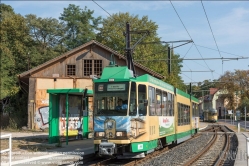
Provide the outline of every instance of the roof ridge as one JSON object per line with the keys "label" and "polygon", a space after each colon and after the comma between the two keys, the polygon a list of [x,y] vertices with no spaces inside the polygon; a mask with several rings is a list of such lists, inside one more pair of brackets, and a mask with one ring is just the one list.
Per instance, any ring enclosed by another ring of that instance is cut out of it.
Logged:
{"label": "roof ridge", "polygon": [[[109,51],[122,58],[122,59],[126,59],[124,55],[121,54],[107,46],[93,39],[93,40],[90,41],[75,48],[62,54],[39,65],[31,69],[20,74],[18,74],[19,77],[23,77],[40,69],[41,68],[46,66],[52,63],[57,61],[58,60],[71,54],[83,48],[92,44],[96,44],[101,47]],[[139,63],[138,62],[134,62],[134,65],[147,71],[152,74],[162,78],[164,78],[164,76]]]}

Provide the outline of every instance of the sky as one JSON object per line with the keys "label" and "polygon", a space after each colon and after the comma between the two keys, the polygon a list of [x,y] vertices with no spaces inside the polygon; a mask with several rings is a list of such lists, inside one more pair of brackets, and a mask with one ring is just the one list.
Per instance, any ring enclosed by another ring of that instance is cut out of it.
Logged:
{"label": "sky", "polygon": [[[183,59],[181,76],[185,84],[201,82],[205,80],[213,81],[221,76],[227,71],[233,72],[236,70],[248,70],[249,66],[249,59],[230,59],[233,58],[249,58],[249,1],[107,1],[101,0],[93,2],[94,1],[7,1],[1,2],[11,6],[18,13],[24,16],[27,14],[35,14],[39,17],[50,17],[58,19],[64,8],[68,7],[69,4],[75,4],[83,9],[86,5],[89,10],[94,10],[94,17],[100,16],[106,18],[113,14],[121,12],[123,13],[128,12],[132,15],[138,15],[140,19],[143,16],[148,16],[149,20],[155,22],[158,26],[157,34],[161,41],[193,40],[194,42],[174,49],[174,53],[179,54]],[[173,46],[176,46],[184,43],[174,43]]]}

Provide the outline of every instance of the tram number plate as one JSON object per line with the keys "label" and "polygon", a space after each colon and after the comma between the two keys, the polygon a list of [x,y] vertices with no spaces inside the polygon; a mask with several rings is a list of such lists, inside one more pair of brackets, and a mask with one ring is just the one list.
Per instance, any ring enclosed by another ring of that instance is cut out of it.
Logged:
{"label": "tram number plate", "polygon": [[138,150],[142,150],[143,148],[143,144],[138,144]]}

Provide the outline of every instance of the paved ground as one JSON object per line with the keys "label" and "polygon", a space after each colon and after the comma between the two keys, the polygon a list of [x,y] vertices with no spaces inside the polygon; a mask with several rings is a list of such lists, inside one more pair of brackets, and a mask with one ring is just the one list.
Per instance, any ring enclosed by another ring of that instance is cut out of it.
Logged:
{"label": "paved ground", "polygon": [[[66,142],[63,142],[59,148],[58,144],[48,144],[48,133],[32,132],[1,132],[1,135],[7,134],[11,133],[13,138],[12,143],[12,149],[13,149],[11,157],[12,161],[12,165],[24,166],[29,165],[47,165],[51,166],[64,165],[69,165],[74,162],[82,159],[85,155],[94,153],[93,144],[93,139],[88,139],[69,141],[67,146]],[[9,157],[8,153],[2,153],[1,156],[1,165],[8,165]],[[8,149],[8,140],[1,140],[1,150]],[[24,148],[28,146],[29,147],[37,147],[35,148]],[[5,148],[3,149],[3,145]]]}
{"label": "paved ground", "polygon": [[10,133],[12,134],[12,138],[18,138],[23,137],[28,138],[37,137],[48,138],[48,136],[49,134],[45,132],[27,132],[29,131],[23,132],[13,132],[1,131],[1,135],[9,134]]}
{"label": "paved ground", "polygon": [[[20,144],[15,148],[13,149],[12,156],[12,165],[24,166],[29,165],[40,165],[38,166],[45,165],[51,166],[64,165],[70,165],[73,161],[77,161],[85,157],[83,156],[94,152],[93,145],[93,139],[89,139],[73,141],[69,141],[68,145],[64,142],[61,147],[56,147],[56,144],[48,144],[48,133],[38,132],[1,132],[1,136],[2,135],[11,133],[13,138],[13,142],[16,141]],[[236,125],[229,124],[222,121],[217,123],[219,124],[226,125],[235,132],[236,132],[239,142],[238,154],[236,160],[235,165],[237,166],[246,165],[246,136],[249,137],[249,135],[242,127],[241,132],[238,132],[238,129]],[[22,144],[27,143],[33,146],[39,146],[46,147],[45,150],[26,149],[21,146],[20,143]],[[8,153],[4,154],[1,154],[1,165],[8,165]],[[204,128],[211,123],[201,122],[200,125],[200,129]],[[17,141],[24,141],[25,142],[19,142]],[[44,139],[46,141],[40,141]]]}

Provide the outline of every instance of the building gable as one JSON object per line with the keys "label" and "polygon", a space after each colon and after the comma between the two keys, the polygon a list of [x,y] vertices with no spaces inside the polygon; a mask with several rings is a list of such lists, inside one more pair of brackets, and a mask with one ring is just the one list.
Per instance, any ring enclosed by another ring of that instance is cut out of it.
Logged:
{"label": "building gable", "polygon": [[[104,67],[109,65],[111,58],[111,54],[113,54],[115,59],[116,64],[120,66],[126,66],[126,58],[122,55],[113,50],[106,46],[94,40],[89,42],[70,51],[46,62],[32,69],[20,74],[19,77],[22,78],[36,77],[42,78],[46,77],[47,78],[57,77],[64,78],[89,78],[89,75],[100,75]],[[165,78],[161,75],[140,64],[135,62],[135,68],[138,75],[147,74],[154,76],[159,79]]]}

